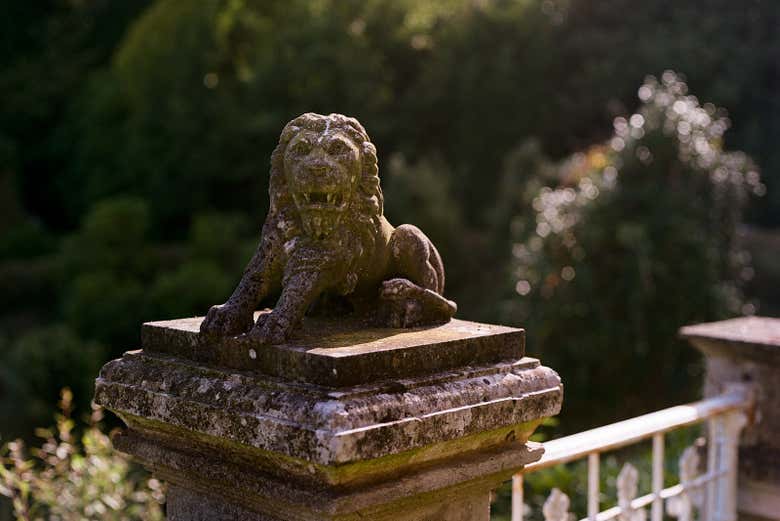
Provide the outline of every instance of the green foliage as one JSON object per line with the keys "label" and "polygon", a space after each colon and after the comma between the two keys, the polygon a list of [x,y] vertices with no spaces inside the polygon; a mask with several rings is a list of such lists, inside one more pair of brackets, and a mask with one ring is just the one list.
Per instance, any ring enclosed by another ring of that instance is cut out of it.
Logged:
{"label": "green foliage", "polygon": [[190,230],[188,245],[190,249],[190,255],[195,258],[200,258],[214,262],[232,272],[242,269],[256,247],[255,241],[251,238],[253,234],[249,232],[249,228],[246,217],[236,214],[223,214],[212,213],[197,215],[194,219]]}
{"label": "green foliage", "polygon": [[58,520],[65,521],[98,520],[124,521],[139,520],[150,521],[165,520],[162,509],[163,489],[160,483],[132,465],[127,457],[114,450],[109,437],[100,430],[101,410],[95,407],[88,423],[80,437],[75,433],[75,422],[71,419],[72,392],[65,388],[60,405],[62,413],[56,416],[56,429],[37,429],[37,435],[44,440],[41,445],[32,449],[30,458],[23,442],[19,440],[3,445],[0,454],[0,494],[11,499],[16,519],[28,521]]}
{"label": "green foliage", "polygon": [[[629,118],[616,118],[614,136],[605,144],[563,161],[555,167],[557,188],[543,187],[533,199],[531,217],[519,226],[523,239],[514,246],[516,291],[525,298],[511,300],[510,310],[521,315],[532,333],[533,347],[546,362],[559,369],[567,386],[567,406],[585,422],[600,422],[613,417],[617,405],[624,416],[678,401],[696,391],[690,384],[693,358],[691,351],[673,339],[681,325],[743,312],[739,278],[746,260],[736,244],[737,227],[749,193],[759,193],[764,189],[751,161],[744,154],[723,152],[722,139],[729,122],[710,104],[701,105],[677,76],[667,71],[660,82],[651,77],[639,90],[641,109]],[[594,402],[602,405],[596,412],[587,406]],[[644,389],[655,389],[650,397]]]}
{"label": "green foliage", "polygon": [[388,160],[383,176],[385,203],[385,213],[392,222],[405,222],[406,216],[416,214],[414,224],[422,229],[434,241],[444,258],[455,257],[464,244],[453,236],[452,230],[464,228],[463,218],[459,207],[451,204],[453,196],[450,182],[452,173],[448,169],[447,163],[440,158],[425,159],[416,164],[410,165],[403,156],[395,155]]}
{"label": "green foliage", "polygon": [[76,144],[87,144],[80,134],[61,131],[68,126],[68,108],[81,94],[84,87],[90,80],[92,71],[106,64],[121,37],[124,27],[148,5],[150,0],[127,2],[41,0],[34,2],[4,2],[0,28],[0,63],[2,67],[0,86],[3,102],[0,106],[0,127],[2,131],[0,151],[0,170],[7,170],[6,151],[12,149],[14,158],[12,175],[20,189],[20,196],[26,210],[41,218],[47,227],[61,232],[75,223],[65,211],[69,197],[76,197],[81,184],[76,177],[74,185],[62,186],[62,172],[68,167]]}
{"label": "green foliage", "polygon": [[[606,0],[596,3],[580,0],[435,0],[238,0],[109,2],[13,2],[1,24],[0,148],[0,328],[7,346],[36,341],[36,332],[61,323],[75,352],[104,359],[137,346],[141,321],[197,314],[228,296],[253,248],[266,213],[269,157],[284,123],[304,111],[349,113],[361,119],[378,147],[388,215],[396,222],[418,223],[440,246],[448,272],[447,295],[458,301],[460,317],[520,324],[529,329],[529,351],[562,371],[568,390],[563,427],[578,428],[571,413],[584,418],[593,407],[612,418],[693,392],[686,349],[674,343],[674,325],[683,320],[716,318],[740,300],[723,274],[731,239],[712,241],[714,221],[701,233],[708,203],[733,226],[722,207],[732,205],[698,177],[663,175],[665,190],[658,194],[657,174],[645,176],[627,151],[589,147],[608,138],[612,119],[635,110],[635,88],[646,74],[670,68],[683,71],[701,98],[729,107],[735,123],[726,143],[750,153],[764,170],[767,197],[750,211],[754,222],[780,224],[780,150],[774,143],[780,119],[776,73],[779,13],[771,2]],[[602,256],[589,249],[583,266],[564,248],[549,252],[549,268],[559,280],[564,265],[576,270],[577,293],[561,282],[552,298],[501,298],[517,284],[511,250],[537,223],[526,225],[532,198],[545,186],[557,186],[561,170],[595,159],[626,162],[621,171],[637,172],[632,198],[618,190],[588,208],[586,221],[600,224],[577,230],[581,241],[606,248]],[[622,389],[673,382],[667,394],[631,395],[618,405],[612,387],[585,384],[606,379]],[[654,155],[653,169],[677,165],[648,136],[642,144]],[[53,403],[52,390],[32,387],[33,403]],[[18,395],[3,393],[0,402],[9,411]],[[89,355],[85,345],[105,345],[101,355]],[[23,410],[13,425],[30,425]],[[762,298],[776,298],[776,290],[762,288]],[[564,166],[560,159],[589,148]],[[92,362],[73,365],[92,372]],[[686,295],[670,303],[663,295]],[[660,367],[651,372],[636,360]]]}
{"label": "green foliage", "polygon": [[[281,2],[247,1],[186,3],[161,0],[145,12],[131,28],[117,52],[111,69],[94,88],[98,102],[90,102],[93,90],[79,104],[83,142],[74,152],[74,169],[69,170],[68,178],[86,185],[89,196],[79,204],[84,208],[99,198],[123,192],[140,194],[149,202],[161,235],[179,237],[193,214],[209,210],[250,210],[256,223],[266,212],[267,169],[270,155],[283,125],[292,117],[307,110],[338,111],[354,114],[371,127],[373,136],[387,134],[395,89],[400,88],[394,70],[407,64],[413,51],[400,43],[412,2],[315,2],[298,0]],[[106,112],[120,117],[106,125]],[[176,196],[186,188],[187,197]]]}
{"label": "green foliage", "polygon": [[100,201],[87,215],[79,232],[68,238],[63,250],[63,260],[68,269],[68,277],[64,284],[62,313],[69,324],[84,337],[95,339],[112,347],[112,353],[117,354],[137,342],[139,326],[144,321],[196,314],[228,296],[243,265],[250,256],[256,239],[249,234],[246,220],[238,215],[204,214],[194,218],[187,242],[165,247],[150,240],[148,204],[139,198],[122,197]]}
{"label": "green foliage", "polygon": [[144,283],[157,269],[147,239],[149,224],[148,206],[144,201],[136,198],[117,198],[101,201],[87,214],[79,232],[69,238],[63,248],[63,260],[66,267],[62,312],[65,318],[80,334],[111,346],[116,350],[127,349],[135,335],[134,331],[147,315],[147,289]]}
{"label": "green foliage", "polygon": [[[182,240],[194,214],[205,211],[241,211],[258,227],[266,211],[267,163],[282,124],[304,110],[348,112],[363,120],[380,148],[382,165],[390,165],[389,154],[401,152],[410,164],[433,164],[449,177],[448,207],[465,223],[458,232],[440,240],[464,243],[470,254],[448,263],[454,274],[471,273],[482,263],[497,267],[495,277],[472,284],[452,275],[449,289],[462,300],[461,311],[474,319],[494,316],[495,304],[480,287],[505,283],[508,220],[495,219],[494,202],[502,198],[502,166],[513,146],[536,136],[541,151],[560,157],[603,137],[611,116],[633,107],[632,93],[643,75],[669,65],[688,72],[692,82],[708,97],[737,108],[739,142],[769,159],[774,147],[764,153],[743,137],[748,127],[765,129],[757,139],[770,135],[769,123],[755,118],[773,94],[762,83],[774,37],[749,13],[762,12],[766,21],[775,16],[760,3],[746,10],[722,0],[707,0],[708,8],[692,8],[668,2],[634,5],[626,0],[613,0],[594,6],[578,2],[504,1],[478,2],[412,2],[297,0],[291,2],[213,1],[197,4],[159,0],[134,21],[117,48],[110,66],[87,75],[80,95],[74,95],[64,125],[54,137],[66,158],[59,206],[69,207],[69,220],[80,220],[94,203],[117,194],[134,194],[148,203],[152,234],[170,240]],[[749,77],[730,67],[718,74],[721,53],[750,70]],[[426,219],[427,207],[409,208],[402,220],[416,222]],[[702,39],[716,42],[718,52],[698,44]],[[514,182],[525,183],[529,176],[520,170]],[[746,42],[741,34],[747,29],[755,38]],[[757,98],[742,95],[745,88],[757,93]],[[745,99],[756,100],[749,108],[742,108]]]}
{"label": "green foliage", "polygon": [[63,312],[66,320],[76,328],[78,332],[88,338],[94,338],[114,347],[114,352],[123,350],[132,346],[128,332],[139,327],[145,315],[145,288],[138,280],[117,278],[113,272],[97,270],[78,275],[68,290]]}
{"label": "green foliage", "polygon": [[246,219],[239,215],[221,214],[205,214],[195,217],[190,232],[186,250],[189,261],[159,275],[155,281],[150,297],[151,302],[159,319],[180,317],[206,310],[215,302],[222,302],[230,295],[240,273],[256,247],[256,237],[249,233]]}
{"label": "green foliage", "polygon": [[38,220],[28,219],[18,223],[0,237],[0,259],[21,259],[37,257],[52,252],[56,247],[56,242],[50,232],[44,228]]}
{"label": "green foliage", "polygon": [[118,275],[130,277],[143,274],[146,270],[148,257],[145,253],[147,235],[150,225],[148,204],[140,198],[120,197],[119,198],[102,200],[93,207],[85,217],[79,231],[64,248],[66,259],[76,270],[86,272],[98,268],[112,271]]}
{"label": "green foliage", "polygon": [[83,341],[64,325],[51,325],[28,333],[13,341],[0,339],[0,389],[3,399],[0,403],[0,424],[4,425],[3,434],[24,435],[33,427],[47,421],[61,389],[65,386],[73,388],[82,401],[78,405],[81,410],[86,408],[93,391],[94,380],[105,356],[103,347],[93,341]]}
{"label": "green foliage", "polygon": [[227,274],[211,261],[192,261],[169,273],[164,273],[156,280],[152,290],[151,299],[158,308],[157,315],[159,319],[177,318],[206,310],[216,301],[215,296],[224,296],[223,301],[228,297],[235,284],[235,277]]}

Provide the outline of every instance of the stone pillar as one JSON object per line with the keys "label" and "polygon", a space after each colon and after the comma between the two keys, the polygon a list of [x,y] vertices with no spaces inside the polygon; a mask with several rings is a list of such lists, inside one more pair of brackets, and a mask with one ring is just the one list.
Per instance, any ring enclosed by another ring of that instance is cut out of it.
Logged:
{"label": "stone pillar", "polygon": [[751,383],[756,395],[756,406],[753,423],[745,428],[740,439],[738,491],[738,509],[742,520],[755,519],[780,520],[780,319],[757,317],[747,317],[717,322],[688,326],[681,329],[681,336],[688,339],[705,357],[705,373],[704,393],[705,397],[715,396],[725,391],[728,386],[735,383]]}
{"label": "stone pillar", "polygon": [[240,338],[204,339],[198,333],[201,318],[144,324],[142,331],[143,350],[130,352],[104,366],[96,383],[96,402],[118,414],[128,427],[114,439],[117,448],[133,456],[169,484],[167,518],[177,521],[208,520],[304,521],[370,519],[376,521],[488,521],[491,491],[523,466],[540,458],[544,449],[527,439],[542,420],[559,412],[563,389],[557,373],[524,356],[524,330],[455,320],[441,326],[411,329],[378,329],[345,320],[305,319],[301,330],[288,345],[255,346]]}

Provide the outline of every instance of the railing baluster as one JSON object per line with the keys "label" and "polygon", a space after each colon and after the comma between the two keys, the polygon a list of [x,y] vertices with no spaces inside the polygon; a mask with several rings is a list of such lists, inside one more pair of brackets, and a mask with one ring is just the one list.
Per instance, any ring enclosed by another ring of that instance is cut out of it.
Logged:
{"label": "railing baluster", "polygon": [[671,517],[675,517],[679,521],[694,521],[694,510],[702,511],[702,498],[701,490],[694,484],[705,476],[707,480],[713,480],[716,476],[708,472],[703,476],[699,478],[699,457],[696,445],[685,449],[679,459],[679,478],[680,486],[684,487],[682,492],[678,495],[669,499],[667,506],[667,512]]}
{"label": "railing baluster", "polygon": [[[648,508],[651,521],[664,521],[664,506],[670,515],[680,521],[693,521],[697,509],[702,521],[736,521],[736,488],[739,433],[747,421],[747,412],[753,404],[752,394],[740,386],[716,397],[687,405],[673,407],[606,426],[550,441],[544,444],[545,452],[539,461],[526,465],[522,471],[513,477],[511,521],[523,521],[525,513],[523,482],[523,474],[581,458],[588,457],[587,516],[579,521],[645,521]],[[651,492],[638,498],[638,471],[629,463],[625,464],[617,479],[617,505],[600,512],[600,454],[652,438],[652,469]],[[665,432],[697,423],[707,422],[709,434],[706,473],[700,474],[697,449],[693,446],[686,449],[680,459],[679,484],[664,489]],[[544,505],[543,513],[547,521],[567,521],[573,514],[568,512],[568,497],[555,488]]]}
{"label": "railing baluster", "polygon": [[[708,450],[707,465],[706,473],[715,474],[718,469],[718,443],[720,426],[722,419],[718,416],[708,421],[708,442],[707,446]],[[707,483],[706,490],[706,498],[705,507],[702,513],[702,521],[716,521],[716,480],[712,480]]]}
{"label": "railing baluster", "polygon": [[600,455],[596,452],[588,455],[588,496],[587,513],[589,521],[596,521],[596,517],[599,512],[600,478]]}
{"label": "railing baluster", "polygon": [[554,487],[543,506],[543,515],[545,521],[568,521],[571,516],[569,511],[570,501],[569,497],[556,488]]}
{"label": "railing baluster", "polygon": [[738,447],[740,432],[747,423],[747,416],[742,412],[735,412],[722,417],[719,435],[719,470],[724,473],[717,479],[718,512],[717,521],[737,521],[737,480],[738,458]]}
{"label": "railing baluster", "polygon": [[512,479],[512,498],[511,521],[523,521],[524,513],[523,477],[523,474],[515,474]]}
{"label": "railing baluster", "polygon": [[645,521],[646,517],[646,511],[642,508],[634,507],[633,502],[637,498],[638,490],[639,475],[636,468],[630,463],[625,463],[617,478],[616,486],[617,486],[618,505],[620,512],[617,517],[619,521]]}
{"label": "railing baluster", "polygon": [[655,496],[652,503],[651,516],[652,521],[663,521],[663,500],[660,495],[664,484],[664,435],[660,433],[653,436],[652,461],[652,491]]}

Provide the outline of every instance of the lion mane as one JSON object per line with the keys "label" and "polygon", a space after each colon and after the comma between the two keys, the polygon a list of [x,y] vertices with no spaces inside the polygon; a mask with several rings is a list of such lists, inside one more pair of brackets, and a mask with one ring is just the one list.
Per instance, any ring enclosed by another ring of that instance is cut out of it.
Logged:
{"label": "lion mane", "polygon": [[383,214],[383,199],[378,172],[378,162],[376,149],[364,128],[356,119],[338,114],[323,115],[307,112],[289,122],[281,132],[278,144],[272,153],[269,184],[270,206],[266,222],[281,231],[281,240],[286,244],[294,244],[302,235],[300,217],[287,184],[284,168],[284,155],[290,141],[304,129],[320,133],[327,129],[343,131],[361,151],[361,171],[357,186],[342,221],[334,234],[342,244],[341,252],[350,252],[351,258],[345,259],[348,267],[345,283],[340,293],[346,294],[353,290],[358,281],[360,268],[372,254],[381,225],[381,218]]}

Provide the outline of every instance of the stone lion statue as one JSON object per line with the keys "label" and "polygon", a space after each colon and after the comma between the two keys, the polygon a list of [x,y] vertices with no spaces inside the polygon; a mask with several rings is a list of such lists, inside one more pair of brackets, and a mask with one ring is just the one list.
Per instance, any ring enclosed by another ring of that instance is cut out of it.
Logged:
{"label": "stone lion statue", "polygon": [[[416,226],[404,225],[394,228],[383,215],[383,198],[379,182],[376,150],[363,127],[356,119],[338,114],[323,115],[306,113],[290,121],[284,128],[271,159],[269,213],[263,227],[259,245],[234,292],[224,304],[213,306],[201,324],[201,333],[226,336],[244,334],[263,343],[272,344],[285,342],[307,312],[364,313],[390,327],[409,327],[447,322],[457,310],[455,303],[443,297],[445,277],[442,259],[432,243]],[[262,314],[254,324],[254,311],[262,299],[280,294],[273,311]]]}

